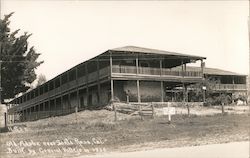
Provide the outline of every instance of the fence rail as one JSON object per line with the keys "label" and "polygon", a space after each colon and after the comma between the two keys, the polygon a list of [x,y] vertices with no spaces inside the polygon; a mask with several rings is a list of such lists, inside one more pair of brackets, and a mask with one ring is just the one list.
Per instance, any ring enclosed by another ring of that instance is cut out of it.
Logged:
{"label": "fence rail", "polygon": [[135,115],[139,115],[143,120],[143,117],[150,116],[148,117],[154,118],[154,105],[151,103],[135,103],[131,104],[119,105],[114,104],[113,106],[115,114],[115,120],[117,120],[117,114],[116,114],[117,112],[124,113],[128,114],[132,116]]}

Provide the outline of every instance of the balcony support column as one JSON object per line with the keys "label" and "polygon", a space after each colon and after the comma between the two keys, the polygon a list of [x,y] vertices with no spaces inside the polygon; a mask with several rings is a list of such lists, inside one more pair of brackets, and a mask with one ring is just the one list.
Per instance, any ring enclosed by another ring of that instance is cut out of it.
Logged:
{"label": "balcony support column", "polygon": [[76,79],[77,89],[76,87],[77,97],[76,95],[77,99],[76,97],[77,101],[77,106],[76,104],[77,108],[76,110],[79,110],[80,106],[79,92],[79,88],[78,75],[78,70],[76,67]]}
{"label": "balcony support column", "polygon": [[110,79],[111,77],[110,81],[111,95],[111,102],[115,101],[114,100],[114,83],[112,82],[114,82],[112,78],[112,68],[113,70],[112,65],[113,67],[112,58],[112,54],[110,51]]}
{"label": "balcony support column", "polygon": [[42,104],[38,104],[37,107],[38,108],[37,111],[37,116],[36,114],[37,118],[35,119],[39,119],[40,117],[40,105]]}
{"label": "balcony support column", "polygon": [[138,76],[139,72],[139,63],[138,54],[136,57],[136,73]]}
{"label": "balcony support column", "polygon": [[161,83],[161,102],[164,102],[165,93],[163,92],[165,92],[164,88],[164,84],[162,80],[160,83]]}
{"label": "balcony support column", "polygon": [[162,59],[160,59],[160,76],[162,76]]}
{"label": "balcony support column", "polygon": [[141,81],[137,80],[137,100],[139,104],[141,102],[140,91],[140,82]]}
{"label": "balcony support column", "polygon": [[42,105],[42,109],[43,113],[42,111],[42,116],[44,116],[45,112],[46,114],[45,109],[45,102],[43,102]]}
{"label": "balcony support column", "polygon": [[206,100],[206,97],[205,94],[206,96],[205,92],[206,94],[204,87],[205,89],[204,85],[205,79],[204,72],[204,68],[205,64],[201,58],[201,67],[202,81],[202,85],[201,89],[202,87],[203,99],[203,106]]}
{"label": "balcony support column", "polygon": [[48,105],[48,110],[50,116],[51,113],[51,100],[49,98]]}
{"label": "balcony support column", "polygon": [[100,67],[99,63],[100,65],[99,61],[100,63],[99,58],[97,58],[97,71],[98,75],[97,73],[98,77],[98,82],[97,86],[98,98],[98,104],[100,104],[101,100],[100,102],[101,98],[100,100],[101,93],[100,82]]}
{"label": "balcony support column", "polygon": [[232,77],[233,89],[235,89],[235,84],[234,86],[235,82],[234,77],[233,75]]}
{"label": "balcony support column", "polygon": [[63,113],[63,95],[61,95],[60,98],[61,105],[62,115]]}
{"label": "balcony support column", "polygon": [[114,82],[112,78],[111,79],[111,83],[110,81],[111,89],[111,102],[115,101],[114,100],[114,83],[112,82]]}
{"label": "balcony support column", "polygon": [[31,106],[29,109],[29,122],[31,119]]}
{"label": "balcony support column", "polygon": [[88,100],[89,96],[89,88],[88,75],[88,70],[87,63],[86,61],[85,66],[86,80],[86,106],[88,106],[89,102]]}
{"label": "balcony support column", "polygon": [[186,90],[187,88],[185,84],[183,83],[182,82],[183,95],[183,102],[184,102],[188,101],[186,99]]}
{"label": "balcony support column", "polygon": [[184,77],[184,71],[183,58],[181,61],[181,76]]}
{"label": "balcony support column", "polygon": [[71,107],[70,98],[70,94],[67,94],[67,107],[68,105],[67,110],[69,110],[65,112],[67,113],[70,113]]}

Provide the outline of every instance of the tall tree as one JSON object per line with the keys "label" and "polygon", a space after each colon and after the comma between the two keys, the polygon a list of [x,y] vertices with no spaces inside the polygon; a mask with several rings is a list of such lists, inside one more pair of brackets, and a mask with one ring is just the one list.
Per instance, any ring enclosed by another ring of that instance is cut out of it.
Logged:
{"label": "tall tree", "polygon": [[47,81],[46,76],[44,74],[40,74],[37,79],[37,82],[36,87],[37,87],[43,84]]}
{"label": "tall tree", "polygon": [[6,16],[2,19],[0,19],[0,51],[1,71],[2,95],[2,100],[12,98],[17,94],[25,91],[29,89],[29,85],[36,79],[35,69],[41,64],[44,62],[42,61],[37,61],[40,54],[35,51],[34,47],[28,47],[28,39],[31,35],[26,32],[19,36],[17,36],[19,29],[11,33],[9,26],[10,22],[9,18],[14,14],[12,13]]}

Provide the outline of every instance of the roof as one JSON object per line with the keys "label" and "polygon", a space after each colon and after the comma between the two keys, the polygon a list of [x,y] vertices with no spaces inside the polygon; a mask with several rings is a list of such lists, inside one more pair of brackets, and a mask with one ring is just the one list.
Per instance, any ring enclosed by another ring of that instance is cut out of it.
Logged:
{"label": "roof", "polygon": [[108,51],[123,52],[127,52],[134,53],[134,52],[138,53],[155,54],[161,55],[176,56],[189,57],[197,59],[206,59],[206,57],[191,55],[179,53],[167,51],[155,49],[139,47],[135,46],[124,46],[126,47],[122,47],[111,49]]}
{"label": "roof", "polygon": [[[226,75],[231,76],[229,75],[234,76],[246,76],[248,75],[241,74],[234,72],[229,71],[215,68],[209,68],[205,67],[204,70],[204,74],[211,75],[224,75],[224,76]],[[200,67],[188,66],[187,67],[187,71],[199,71],[201,68]]]}
{"label": "roof", "polygon": [[241,74],[234,72],[229,71],[215,68],[205,68],[204,71],[205,74],[214,75],[225,75],[240,76],[245,76],[247,75]]}

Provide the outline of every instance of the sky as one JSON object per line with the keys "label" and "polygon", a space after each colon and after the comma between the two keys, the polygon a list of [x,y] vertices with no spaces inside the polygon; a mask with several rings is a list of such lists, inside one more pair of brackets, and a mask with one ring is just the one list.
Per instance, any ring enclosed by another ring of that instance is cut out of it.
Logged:
{"label": "sky", "polygon": [[68,69],[109,49],[130,45],[163,50],[207,57],[206,63],[206,67],[210,67],[223,69],[244,74],[249,74],[249,58],[248,25],[249,5],[248,1],[160,1],[92,1],[42,0],[33,1],[29,0],[2,0],[1,7],[1,17],[11,12],[16,12],[11,18],[11,30],[21,29],[20,34],[24,32],[33,33],[29,40],[29,45],[34,46],[37,52],[41,54],[39,59],[45,62],[36,71],[37,74],[44,74],[48,80],[54,77]]}

